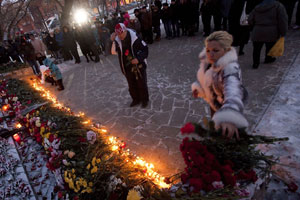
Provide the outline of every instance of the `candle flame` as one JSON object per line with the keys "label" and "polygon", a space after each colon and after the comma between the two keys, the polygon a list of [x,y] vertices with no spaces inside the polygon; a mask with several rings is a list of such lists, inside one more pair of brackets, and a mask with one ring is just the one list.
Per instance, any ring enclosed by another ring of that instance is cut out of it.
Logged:
{"label": "candle flame", "polygon": [[[131,153],[129,149],[116,151],[125,147],[125,143],[118,140],[116,137],[111,136],[109,137],[104,137],[107,139],[107,143],[111,146],[112,151],[116,153],[120,153],[121,156],[124,156],[124,161],[128,163],[128,164],[132,164],[134,167],[139,168],[144,172],[144,175],[151,179],[151,180],[161,188],[169,188],[170,186],[171,185],[165,183],[164,180],[165,178],[156,172],[154,170],[154,165],[151,163],[147,163],[144,159],[140,157],[136,157],[135,155]],[[47,90],[40,86],[36,83],[33,83],[33,88],[42,93],[42,96],[49,100],[53,103],[53,106],[66,111],[70,114],[72,114],[71,109],[58,102],[58,100]],[[108,132],[106,129],[102,128],[95,128],[92,130],[96,130],[98,132],[103,134]],[[20,138],[18,134],[16,134],[13,136],[16,141],[21,139]],[[86,115],[82,112],[75,116],[83,117]],[[91,123],[90,119],[82,122],[84,124],[89,124]],[[7,107],[3,106],[2,108],[4,111],[4,108],[8,109],[8,105]],[[132,157],[135,157],[133,161]]]}
{"label": "candle flame", "polygon": [[3,111],[7,111],[9,107],[8,105],[5,105],[2,107]]}
{"label": "candle flame", "polygon": [[17,125],[16,123],[16,128],[18,128],[18,129],[22,127],[22,126],[19,122]]}

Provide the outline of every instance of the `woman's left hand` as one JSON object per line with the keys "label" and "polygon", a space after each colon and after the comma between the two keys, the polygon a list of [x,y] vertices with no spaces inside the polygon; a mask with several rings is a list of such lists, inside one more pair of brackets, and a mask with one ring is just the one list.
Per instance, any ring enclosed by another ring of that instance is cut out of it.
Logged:
{"label": "woman's left hand", "polygon": [[232,139],[232,138],[235,134],[238,141],[240,139],[239,136],[238,130],[234,124],[223,122],[225,123],[221,123],[220,126],[222,130],[222,134],[225,138],[226,134],[226,130],[227,132],[227,138]]}
{"label": "woman's left hand", "polygon": [[134,64],[138,64],[139,63],[138,59],[134,58],[135,59],[132,59],[131,63]]}

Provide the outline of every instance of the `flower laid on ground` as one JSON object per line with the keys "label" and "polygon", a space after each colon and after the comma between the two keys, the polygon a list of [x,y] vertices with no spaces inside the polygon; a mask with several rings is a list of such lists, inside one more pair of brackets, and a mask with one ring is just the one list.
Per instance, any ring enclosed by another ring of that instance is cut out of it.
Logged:
{"label": "flower laid on ground", "polygon": [[[25,115],[16,115],[14,119],[20,123],[22,127],[25,127],[25,131],[19,133],[22,142],[27,142],[29,138],[33,139],[42,146],[46,154],[44,159],[49,169],[54,175],[58,187],[52,191],[58,198],[65,199],[126,199],[128,193],[130,189],[138,185],[144,186],[143,193],[140,193],[143,198],[150,198],[154,195],[161,199],[170,198],[167,192],[160,190],[160,187],[153,182],[154,178],[149,178],[146,174],[145,166],[140,166],[136,163],[137,157],[129,153],[125,148],[126,144],[120,141],[116,141],[106,133],[101,135],[103,131],[100,126],[92,127],[81,123],[86,120],[81,116],[76,116],[68,109],[61,106],[57,108],[50,104],[46,104],[41,107],[31,110]],[[15,80],[10,80],[6,83],[2,82],[3,86],[0,90],[3,99],[2,107],[5,103],[6,114],[11,113],[20,113],[32,106],[38,105],[46,100],[41,97],[40,93],[33,90],[23,82]],[[9,95],[3,90],[12,92],[14,95]],[[10,119],[2,119],[8,122]],[[158,173],[153,173],[157,177]]]}
{"label": "flower laid on ground", "polygon": [[[255,144],[272,144],[275,142],[288,140],[288,138],[274,138],[272,137],[248,135],[244,130],[239,130],[240,136],[240,141],[234,139],[230,140],[223,138],[221,133],[215,130],[213,122],[207,122],[207,130],[199,124],[187,123],[181,130],[183,136],[187,136],[183,140],[180,146],[180,150],[184,159],[186,166],[185,170],[180,176],[182,184],[188,185],[186,192],[181,193],[183,199],[191,193],[195,193],[188,199],[199,199],[206,198],[217,199],[221,194],[231,198],[247,197],[250,193],[246,188],[249,184],[254,183],[258,180],[258,173],[261,179],[270,175],[271,171],[271,166],[276,163],[275,158],[262,154],[259,150],[255,149]],[[200,139],[190,138],[189,134],[197,134]],[[179,187],[178,191],[184,187]]]}

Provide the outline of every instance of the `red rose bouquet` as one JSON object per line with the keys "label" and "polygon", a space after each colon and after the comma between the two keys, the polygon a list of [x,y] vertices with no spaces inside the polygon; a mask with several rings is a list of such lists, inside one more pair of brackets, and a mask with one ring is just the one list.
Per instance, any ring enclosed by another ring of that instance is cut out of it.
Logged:
{"label": "red rose bouquet", "polygon": [[275,142],[288,140],[288,138],[277,138],[255,135],[249,135],[243,130],[239,130],[240,136],[240,140],[227,140],[223,138],[221,132],[215,131],[213,122],[205,121],[207,128],[203,128],[200,124],[187,123],[181,130],[182,135],[186,136],[183,140],[180,146],[180,150],[184,159],[186,166],[185,171],[177,176],[169,177],[168,182],[175,182],[176,178],[180,177],[183,186],[189,186],[186,188],[181,188],[186,191],[183,195],[190,194],[189,199],[203,199],[208,198],[215,199],[226,196],[230,199],[239,199],[250,194],[245,188],[251,183],[255,183],[258,179],[258,175],[260,178],[267,177],[271,171],[271,166],[276,163],[274,158],[265,155],[255,148],[255,144],[271,144]]}

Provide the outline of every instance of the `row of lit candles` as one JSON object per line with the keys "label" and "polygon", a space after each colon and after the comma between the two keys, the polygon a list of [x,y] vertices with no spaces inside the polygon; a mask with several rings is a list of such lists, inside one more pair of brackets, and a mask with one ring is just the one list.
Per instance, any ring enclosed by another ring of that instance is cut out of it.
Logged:
{"label": "row of lit candles", "polygon": [[[165,183],[164,180],[165,178],[154,171],[154,165],[152,164],[147,163],[144,159],[140,157],[136,157],[134,161],[133,160],[133,165],[138,166],[139,166],[143,169],[147,169],[145,171],[145,175],[161,188],[169,188],[170,186],[171,185]],[[67,107],[63,106],[63,104],[59,103],[57,99],[52,95],[51,95],[50,91],[46,90],[38,84],[34,83],[32,87],[38,91],[42,92],[42,96],[46,98],[52,102],[54,106],[60,109],[63,109],[71,113],[71,109]],[[111,150],[115,152],[116,151],[118,151],[120,147],[121,148],[125,147],[125,143],[119,141],[116,137],[112,136],[108,137],[108,142],[111,146]],[[91,120],[87,119],[81,123],[85,125],[90,125],[100,133],[104,134],[107,133],[106,129],[102,127],[100,128],[93,126]],[[129,158],[128,160],[129,155],[133,155],[128,148],[127,150],[122,152],[121,155],[125,157],[125,161],[129,162]],[[86,118],[84,113],[83,112],[79,112],[76,116],[83,117],[81,118]]]}

